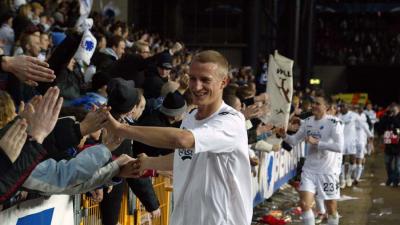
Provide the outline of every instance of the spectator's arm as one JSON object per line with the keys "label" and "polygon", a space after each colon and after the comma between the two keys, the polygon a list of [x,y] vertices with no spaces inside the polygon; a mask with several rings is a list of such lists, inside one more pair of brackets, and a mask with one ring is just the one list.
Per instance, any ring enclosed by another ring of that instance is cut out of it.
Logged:
{"label": "spectator's arm", "polygon": [[[56,75],[60,73],[63,68],[67,67],[68,64],[74,55],[78,47],[82,37],[83,36],[76,33],[71,33],[67,35],[67,36],[64,40],[55,50],[52,54],[48,61],[49,67],[53,70]],[[39,85],[37,89],[41,94],[45,93],[49,87],[54,86],[55,86],[55,82],[50,83],[39,83]]]}
{"label": "spectator's arm", "polygon": [[36,166],[38,164],[44,159],[47,153],[45,149],[41,145],[34,141],[29,141],[25,143],[25,144],[19,156],[16,161],[12,164],[8,164],[9,166],[6,170],[2,170],[2,174],[0,176],[0,204],[12,197],[24,182]]}
{"label": "spectator's arm", "polygon": [[56,193],[61,193],[69,188],[79,185],[88,180],[102,167],[111,159],[111,153],[107,147],[103,145],[96,145],[85,150],[77,155],[77,157],[68,161],[62,160],[58,162],[52,159],[49,159],[41,163],[33,170],[28,179],[24,182],[23,187],[32,190],[36,190],[41,192]]}
{"label": "spectator's arm", "polygon": [[0,56],[1,62],[1,70],[11,73],[17,77],[21,81],[33,86],[37,86],[39,84],[36,82],[53,82],[55,78],[53,70],[49,69],[49,65],[46,63],[41,61],[36,58],[23,55],[18,56]]}

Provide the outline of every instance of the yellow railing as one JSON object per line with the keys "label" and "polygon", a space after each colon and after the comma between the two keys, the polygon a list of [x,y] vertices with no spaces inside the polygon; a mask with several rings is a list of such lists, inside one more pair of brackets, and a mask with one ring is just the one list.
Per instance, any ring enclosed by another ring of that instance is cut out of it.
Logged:
{"label": "yellow railing", "polygon": [[[162,177],[153,178],[153,186],[160,203],[161,217],[152,219],[150,215],[144,208],[138,199],[134,198],[136,202],[136,208],[133,213],[133,215],[129,215],[129,207],[128,200],[129,190],[127,186],[123,196],[121,204],[121,208],[119,218],[119,223],[122,225],[168,225],[170,211],[171,193],[172,189],[170,185],[170,179]],[[83,194],[82,197],[82,202],[81,206],[84,213],[80,225],[102,225],[101,220],[101,215],[99,207],[99,204],[94,202],[91,198]]]}

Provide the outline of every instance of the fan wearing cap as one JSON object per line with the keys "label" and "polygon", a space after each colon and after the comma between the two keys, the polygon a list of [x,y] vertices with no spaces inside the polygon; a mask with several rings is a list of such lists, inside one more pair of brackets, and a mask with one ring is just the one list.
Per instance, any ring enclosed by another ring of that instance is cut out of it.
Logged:
{"label": "fan wearing cap", "polygon": [[[174,91],[167,94],[161,106],[158,110],[153,111],[153,113],[145,115],[139,119],[137,125],[142,126],[172,127],[179,127],[184,115],[186,112],[187,106],[184,98],[178,91]],[[174,151],[170,149],[162,149],[154,147],[138,142],[134,142],[134,152],[136,156],[136,154],[145,153],[150,156],[166,155]]]}
{"label": "fan wearing cap", "polygon": [[[143,111],[146,101],[139,89],[135,88],[135,85],[133,81],[128,81],[121,78],[112,78],[107,85],[108,106],[111,106],[111,113],[114,118],[119,121],[126,124],[128,123],[132,124],[132,120],[135,121],[140,117]],[[110,193],[104,192],[104,197],[102,202],[100,203],[102,215],[102,222],[106,225],[113,225],[117,224],[121,204],[124,184],[118,184],[120,185],[115,185]],[[159,203],[156,195],[152,188],[152,184],[149,178],[138,179],[127,179],[128,184],[131,189],[140,200],[148,211],[151,212],[159,208]],[[113,153],[113,155],[117,156],[125,154],[132,156],[132,140],[124,140],[118,148]]]}
{"label": "fan wearing cap", "polygon": [[106,128],[116,135],[132,139],[157,148],[175,149],[174,153],[165,156],[149,157],[144,154],[140,155],[138,164],[139,168],[138,174],[147,169],[166,170],[173,170],[173,187],[174,209],[169,223],[176,225],[228,224],[233,225],[250,225],[252,216],[251,172],[249,159],[247,135],[244,116],[231,107],[225,104],[222,99],[223,90],[228,83],[228,63],[225,57],[218,52],[210,50],[201,52],[194,56],[190,65],[189,78],[190,76],[189,86],[193,99],[193,103],[199,107],[187,114],[182,122],[181,128],[159,127],[129,126],[119,123],[109,115],[109,123]]}
{"label": "fan wearing cap", "polygon": [[146,99],[154,99],[159,97],[160,95],[161,89],[164,84],[168,81],[172,67],[172,55],[167,52],[165,52],[159,56],[156,63],[156,67],[155,68],[151,68],[148,70],[143,87],[144,91],[144,95]]}

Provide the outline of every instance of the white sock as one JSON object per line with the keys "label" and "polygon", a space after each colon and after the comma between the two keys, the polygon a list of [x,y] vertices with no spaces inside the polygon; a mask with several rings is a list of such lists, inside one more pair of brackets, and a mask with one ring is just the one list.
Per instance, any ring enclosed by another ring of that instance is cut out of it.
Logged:
{"label": "white sock", "polygon": [[336,215],[328,215],[328,225],[339,225],[339,216],[337,212]]}
{"label": "white sock", "polygon": [[342,164],[340,178],[341,181],[344,181],[346,176],[344,175],[346,175],[345,170],[345,164]]}
{"label": "white sock", "polygon": [[352,178],[354,169],[353,165],[349,164],[348,167],[346,175],[346,180],[348,180]]}
{"label": "white sock", "polygon": [[362,171],[363,169],[361,164],[358,164],[356,167],[356,175],[355,179],[358,181],[359,181],[362,174]]}
{"label": "white sock", "polygon": [[361,164],[361,176],[363,174],[364,166],[365,165]]}
{"label": "white sock", "polygon": [[313,211],[310,208],[310,210],[303,212],[302,216],[303,218],[304,225],[315,225],[315,219]]}
{"label": "white sock", "polygon": [[324,200],[319,198],[316,198],[315,201],[316,201],[316,205],[317,209],[319,212],[319,213],[324,214],[326,213],[325,204],[324,205]]}
{"label": "white sock", "polygon": [[351,178],[355,178],[357,174],[356,173],[357,169],[356,171],[357,167],[357,166],[358,165],[355,164],[351,165],[351,171],[352,169]]}

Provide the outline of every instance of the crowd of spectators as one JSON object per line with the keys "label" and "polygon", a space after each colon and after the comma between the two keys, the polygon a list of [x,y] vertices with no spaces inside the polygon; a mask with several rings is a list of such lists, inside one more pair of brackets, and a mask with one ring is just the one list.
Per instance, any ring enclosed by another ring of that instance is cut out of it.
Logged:
{"label": "crowd of spectators", "polygon": [[400,28],[397,22],[399,18],[399,14],[386,12],[382,13],[320,13],[316,15],[315,34],[315,64],[343,65],[363,65],[367,64],[378,65],[392,65],[400,63]]}
{"label": "crowd of spectators", "polygon": [[[152,186],[151,175],[170,176],[170,171],[148,171],[140,176],[132,173],[138,155],[144,153],[150,156],[165,155],[171,153],[170,149],[155,148],[132,140],[124,140],[107,131],[107,122],[111,116],[120,122],[130,125],[169,127],[179,127],[184,115],[197,107],[191,103],[191,94],[188,90],[190,80],[189,69],[192,58],[200,49],[186,49],[184,44],[153,33],[135,29],[125,22],[116,20],[109,13],[93,12],[89,15],[93,20],[92,32],[97,41],[96,48],[89,64],[76,58],[76,52],[80,45],[83,34],[75,25],[80,18],[79,1],[71,0],[33,1],[23,4],[13,4],[25,1],[0,1],[0,53],[1,57],[0,84],[0,172],[0,210],[11,206],[22,199],[31,198],[38,195],[90,193],[95,200],[101,202],[102,223],[113,225],[117,224],[124,183],[126,183],[154,218],[160,215],[160,205]],[[260,74],[254,74],[254,68],[246,67],[230,68],[229,75],[230,81],[224,91],[224,102],[243,113],[248,122],[249,156],[255,177],[257,173],[258,155],[263,151],[279,150],[281,146],[268,144],[265,140],[272,132],[273,127],[262,122],[259,118],[268,113],[268,96],[265,92],[267,80],[267,65],[264,58],[260,66]],[[329,45],[344,37],[352,40],[354,21],[340,20],[341,33],[335,33],[340,37],[334,42],[328,40],[334,32],[331,28],[335,23],[322,20],[318,33],[325,35],[319,42],[317,50],[324,60],[337,60],[336,53],[324,53],[325,48],[339,50]],[[307,118],[311,113],[311,103],[316,90],[294,91],[292,115],[301,118]],[[360,31],[359,48],[345,51],[363,51],[364,42],[371,46],[364,60],[370,60],[380,56],[372,45],[380,44],[372,34]],[[294,133],[299,126],[299,119],[292,119],[289,131]],[[343,63],[348,59],[344,52]],[[282,146],[291,151],[290,146]]]}

